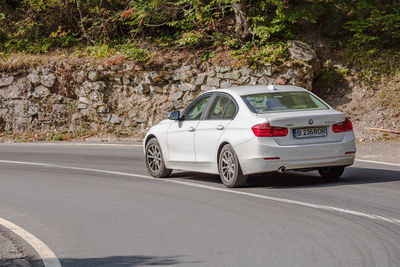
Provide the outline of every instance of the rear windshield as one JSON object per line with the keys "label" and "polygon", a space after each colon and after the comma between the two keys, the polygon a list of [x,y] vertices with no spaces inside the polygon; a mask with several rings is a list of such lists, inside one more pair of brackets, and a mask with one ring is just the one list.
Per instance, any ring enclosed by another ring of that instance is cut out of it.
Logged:
{"label": "rear windshield", "polygon": [[258,113],[287,112],[293,111],[316,110],[323,110],[328,109],[328,106],[326,105],[311,94],[307,92],[278,92],[276,93],[269,93],[255,94],[242,96],[243,100],[248,106],[252,112]]}

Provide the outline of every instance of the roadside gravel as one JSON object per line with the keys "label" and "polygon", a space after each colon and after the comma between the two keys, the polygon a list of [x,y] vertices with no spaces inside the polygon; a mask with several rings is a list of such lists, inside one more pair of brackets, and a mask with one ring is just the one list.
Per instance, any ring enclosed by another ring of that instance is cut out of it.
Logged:
{"label": "roadside gravel", "polygon": [[0,266],[5,267],[29,267],[33,266],[31,263],[31,257],[25,255],[23,250],[21,246],[17,244],[17,243],[11,236],[4,232],[0,231]]}

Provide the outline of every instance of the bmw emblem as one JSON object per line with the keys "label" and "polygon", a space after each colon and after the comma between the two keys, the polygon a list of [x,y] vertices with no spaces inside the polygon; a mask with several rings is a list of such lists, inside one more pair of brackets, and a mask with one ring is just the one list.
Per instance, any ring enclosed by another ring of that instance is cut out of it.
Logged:
{"label": "bmw emblem", "polygon": [[311,119],[308,121],[309,125],[312,125],[313,124],[313,120]]}

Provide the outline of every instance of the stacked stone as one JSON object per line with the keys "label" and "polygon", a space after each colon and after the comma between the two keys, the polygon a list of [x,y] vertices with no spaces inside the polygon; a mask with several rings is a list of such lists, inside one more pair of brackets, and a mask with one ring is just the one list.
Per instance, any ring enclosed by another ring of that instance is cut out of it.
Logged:
{"label": "stacked stone", "polygon": [[[226,88],[234,86],[247,85],[286,84],[301,86],[311,90],[316,67],[308,63],[316,58],[304,52],[300,53],[296,44],[292,44],[290,50],[293,59],[279,66],[269,65],[254,69],[245,67],[235,68],[228,66],[218,66],[203,70],[191,65],[178,66],[169,64],[162,69],[154,70],[142,70],[131,63],[124,63],[106,68],[102,66],[83,65],[73,70],[71,75],[67,78],[63,77],[57,70],[59,63],[55,62],[16,73],[0,73],[0,132],[47,131],[73,131],[87,129],[100,131],[126,131],[133,135],[142,134],[150,126],[164,119],[171,110],[183,108],[199,94],[212,89]],[[66,94],[61,87],[67,82],[73,84],[72,93]]]}

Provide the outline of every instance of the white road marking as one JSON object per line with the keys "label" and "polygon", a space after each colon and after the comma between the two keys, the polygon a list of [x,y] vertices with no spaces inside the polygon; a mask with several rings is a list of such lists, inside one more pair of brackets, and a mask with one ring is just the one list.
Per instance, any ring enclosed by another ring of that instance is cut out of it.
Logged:
{"label": "white road marking", "polygon": [[377,215],[346,209],[325,205],[316,204],[288,199],[284,198],[274,197],[263,195],[240,191],[231,189],[217,187],[179,180],[169,179],[158,179],[147,175],[135,174],[130,173],[113,171],[97,169],[78,167],[60,165],[41,163],[16,161],[0,160],[0,163],[14,164],[29,165],[53,168],[67,169],[74,170],[108,174],[125,176],[146,179],[163,182],[172,183],[188,186],[217,191],[234,194],[268,200],[284,203],[298,205],[312,208],[321,210],[334,211],[349,214],[360,217],[376,220],[388,222],[396,225],[400,225],[400,220],[393,218],[389,218]]}
{"label": "white road marking", "polygon": [[356,161],[369,163],[380,164],[393,166],[397,166],[400,167],[400,164],[386,162],[378,161],[369,160],[361,159],[357,158]]}
{"label": "white road marking", "polygon": [[45,267],[62,267],[57,257],[51,249],[39,239],[24,229],[18,226],[13,223],[1,218],[0,219],[0,225],[8,229],[23,239],[36,250],[40,257]]}

